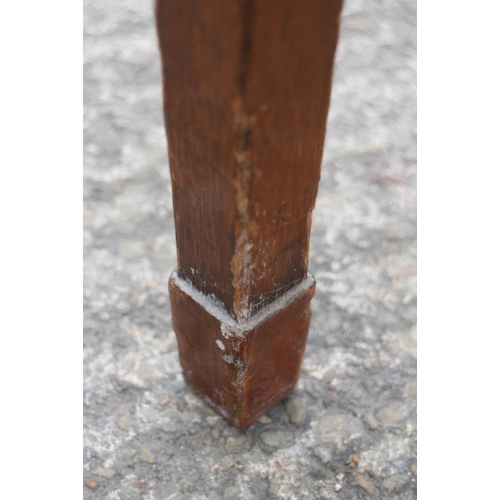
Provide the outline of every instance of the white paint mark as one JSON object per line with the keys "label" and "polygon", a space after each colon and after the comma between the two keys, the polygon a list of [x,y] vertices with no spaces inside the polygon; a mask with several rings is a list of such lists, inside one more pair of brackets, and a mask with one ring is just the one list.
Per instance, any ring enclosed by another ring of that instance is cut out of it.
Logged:
{"label": "white paint mark", "polygon": [[186,294],[190,297],[221,323],[226,325],[223,334],[228,334],[235,337],[244,337],[246,333],[252,330],[292,302],[314,285],[315,281],[312,275],[308,274],[307,278],[303,280],[284,294],[276,299],[270,304],[263,308],[246,320],[240,321],[236,321],[227,311],[220,301],[215,302],[213,298],[209,297],[198,290],[189,280],[179,277],[175,270],[172,274],[172,278],[177,286]]}
{"label": "white paint mark", "polygon": [[230,354],[228,354],[223,356],[224,361],[225,361],[230,364],[232,364],[236,361],[234,361],[234,357]]}
{"label": "white paint mark", "polygon": [[230,327],[225,323],[222,323],[220,324],[221,328],[221,332],[224,338],[228,339],[231,337],[232,331]]}

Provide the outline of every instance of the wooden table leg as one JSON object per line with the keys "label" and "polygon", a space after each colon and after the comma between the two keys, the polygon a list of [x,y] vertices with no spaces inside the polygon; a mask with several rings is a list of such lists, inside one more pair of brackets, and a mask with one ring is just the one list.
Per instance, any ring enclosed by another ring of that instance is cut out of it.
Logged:
{"label": "wooden table leg", "polygon": [[331,85],[332,70],[342,0],[209,0],[157,0],[156,11],[163,72],[164,102],[177,241],[178,265],[170,280],[172,317],[185,379],[204,400],[236,427],[245,428],[288,394],[296,384],[307,337],[310,315],[309,303],[314,291],[314,278],[307,272],[311,216],[317,192]]}

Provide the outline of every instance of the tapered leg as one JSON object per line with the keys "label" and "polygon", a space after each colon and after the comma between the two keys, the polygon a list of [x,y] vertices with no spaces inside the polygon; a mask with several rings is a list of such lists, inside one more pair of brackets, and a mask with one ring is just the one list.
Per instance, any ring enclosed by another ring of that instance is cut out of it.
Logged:
{"label": "tapered leg", "polygon": [[314,279],[308,273],[308,253],[311,219],[318,186],[341,4],[341,0],[157,0],[157,20],[163,71],[164,104],[176,228],[178,264],[170,280],[172,315],[185,379],[207,403],[237,427],[246,427],[294,389],[299,373],[310,320],[309,302],[314,292]]}

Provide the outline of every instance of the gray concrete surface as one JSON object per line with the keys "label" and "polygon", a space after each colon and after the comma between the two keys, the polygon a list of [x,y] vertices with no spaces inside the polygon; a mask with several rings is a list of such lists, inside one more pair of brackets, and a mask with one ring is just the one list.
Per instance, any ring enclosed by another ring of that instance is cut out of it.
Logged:
{"label": "gray concrete surface", "polygon": [[175,266],[175,242],[165,136],[161,112],[160,66],[154,28],[152,3],[136,0],[86,0],[84,10],[85,85],[84,126],[85,175],[84,186],[84,499],[301,499],[416,499],[416,1],[347,0],[344,10],[320,189],[312,229],[310,270],[317,276],[317,293],[312,305],[314,314],[300,381],[294,393],[243,433],[232,428],[199,401],[183,383],[169,313],[167,278]]}

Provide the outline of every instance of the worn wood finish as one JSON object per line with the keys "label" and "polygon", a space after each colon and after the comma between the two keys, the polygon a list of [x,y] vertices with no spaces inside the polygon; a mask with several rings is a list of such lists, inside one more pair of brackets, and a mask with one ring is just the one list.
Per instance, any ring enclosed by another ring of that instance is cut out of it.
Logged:
{"label": "worn wood finish", "polygon": [[[213,298],[234,320],[243,323],[270,306],[286,292],[307,279],[308,256],[311,216],[317,192],[330,93],[333,60],[337,39],[341,0],[209,0],[157,0],[156,10],[163,71],[164,105],[173,193],[178,258],[177,277],[191,282],[198,291]],[[177,304],[173,312],[175,328],[187,331],[180,321],[183,314]],[[196,328],[200,337],[207,334],[201,322]],[[185,302],[187,316],[191,306]]]}
{"label": "worn wood finish", "polygon": [[305,347],[311,314],[309,304],[315,289],[314,279],[310,276],[247,321],[236,322],[222,306],[212,301],[191,284],[174,273],[169,284],[174,330],[178,340],[180,359],[186,381],[212,407],[237,428],[245,428],[291,392],[297,381]]}
{"label": "worn wood finish", "polygon": [[312,3],[301,0],[219,0],[203,1],[159,0],[157,9],[159,34],[163,65],[164,98],[175,213],[179,275],[189,279],[203,292],[216,295],[236,318],[243,319],[268,303],[281,292],[306,277],[311,214],[317,190],[330,92],[333,55],[337,38],[340,0],[316,0]]}

